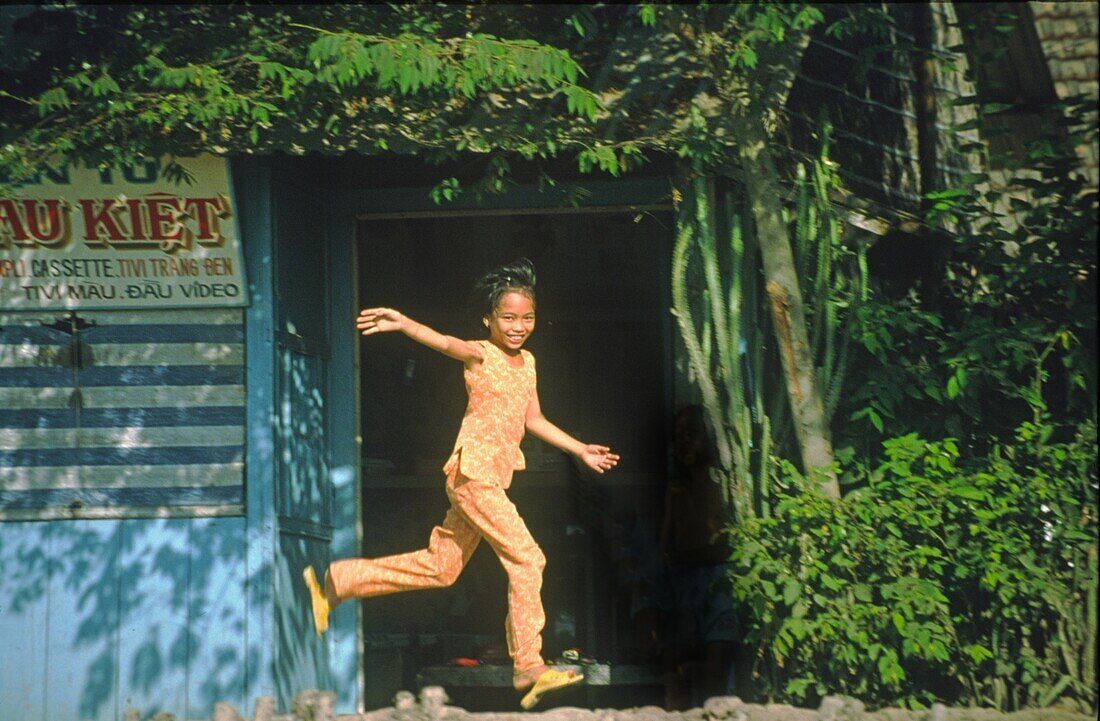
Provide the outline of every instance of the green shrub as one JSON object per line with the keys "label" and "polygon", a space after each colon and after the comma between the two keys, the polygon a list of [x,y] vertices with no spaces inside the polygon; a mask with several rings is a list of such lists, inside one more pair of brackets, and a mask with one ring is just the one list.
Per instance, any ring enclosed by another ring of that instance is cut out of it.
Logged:
{"label": "green shrub", "polygon": [[1054,427],[1029,421],[1018,427],[1013,442],[995,446],[985,457],[963,464],[955,440],[927,441],[913,433],[883,442],[883,460],[875,469],[847,469],[861,482],[840,501],[825,497],[783,460],[774,465],[774,483],[779,492],[771,518],[756,518],[732,530],[734,594],[749,624],[745,642],[755,647],[754,673],[763,695],[796,703],[813,703],[826,693],[846,693],[875,704],[923,707],[935,700],[1008,709],[1072,700],[1084,707],[1095,707],[1097,435],[1093,423],[1082,424],[1068,443],[1050,443]]}

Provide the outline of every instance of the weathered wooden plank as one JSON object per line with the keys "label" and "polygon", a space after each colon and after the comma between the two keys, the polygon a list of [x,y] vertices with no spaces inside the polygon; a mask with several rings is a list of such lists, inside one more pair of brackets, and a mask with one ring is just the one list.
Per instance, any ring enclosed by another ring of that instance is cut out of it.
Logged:
{"label": "weathered wooden plank", "polygon": [[238,516],[243,514],[243,503],[227,503],[223,501],[215,505],[184,504],[172,506],[142,506],[74,508],[62,507],[15,509],[6,508],[0,509],[0,521],[7,522],[44,521],[86,519],[161,518],[202,518]]}
{"label": "weathered wooden plank", "polygon": [[246,658],[249,697],[272,695],[275,687],[273,676],[276,631],[273,608],[275,541],[275,493],[276,443],[271,414],[275,406],[274,386],[275,370],[273,312],[274,287],[272,247],[271,176],[266,160],[258,158],[233,158],[231,162],[231,180],[238,209],[242,243],[248,272],[252,305],[245,310],[248,354],[246,380],[249,400],[247,425],[246,488],[246,576],[248,584],[248,652]]}
{"label": "weathered wooden plank", "polygon": [[244,442],[244,427],[204,426],[192,426],[183,431],[173,427],[87,428],[41,428],[25,429],[0,427],[0,450],[63,448],[68,447],[157,447],[177,445],[200,446],[241,446]]}
{"label": "weathered wooden plank", "polygon": [[117,692],[119,595],[118,557],[121,541],[121,521],[70,521],[51,524],[50,541],[46,552],[51,564],[48,587],[50,609],[46,646],[49,672],[46,676],[46,706],[44,719],[79,719],[83,721],[115,721],[120,713]]}
{"label": "weathered wooden plank", "polygon": [[68,488],[122,488],[135,486],[146,487],[223,486],[240,485],[242,481],[243,462],[222,464],[200,465],[138,465],[125,467],[125,473],[113,466],[92,466],[81,468],[73,466],[57,466],[6,468],[3,489],[7,491]]}
{"label": "weathered wooden plank", "polygon": [[94,326],[82,332],[80,336],[82,341],[96,347],[106,344],[135,343],[243,343],[243,327],[236,325],[207,325],[196,319],[189,324],[164,325],[145,322],[141,323]]}
{"label": "weathered wooden plank", "polygon": [[[155,324],[160,325],[189,325],[197,323],[212,325],[243,324],[243,309],[230,309],[193,309],[125,311],[85,310],[76,311],[80,318],[101,325]],[[37,324],[43,322],[49,323],[68,316],[66,311],[37,311],[35,312],[0,313],[0,326]]]}
{"label": "weathered wooden plank", "polygon": [[69,345],[54,344],[48,345],[28,343],[14,344],[0,344],[0,367],[13,367],[28,368],[33,367],[66,366],[70,363],[72,352]]}
{"label": "weathered wooden plank", "polygon": [[[148,322],[141,312],[131,311],[140,322],[132,321],[128,324],[98,325],[87,327],[79,332],[79,338],[82,343],[98,347],[111,344],[155,343],[242,343],[244,331],[240,325],[207,325],[196,319],[187,324],[165,325]],[[73,340],[69,333],[32,323],[20,324],[3,325],[4,331],[0,336],[0,345],[17,345],[32,344],[68,346]]]}
{"label": "weathered wooden plank", "polygon": [[[137,387],[115,386],[94,387],[82,389],[82,408],[208,407],[213,406],[243,406],[245,401],[244,388],[241,384],[218,386],[199,386]],[[0,409],[69,409],[74,401],[72,388],[0,388]]]}
{"label": "weathered wooden plank", "polygon": [[244,355],[244,346],[240,343],[196,343],[128,344],[96,345],[93,358],[96,365],[102,366],[139,365],[243,365]]}
{"label": "weathered wooden plank", "polygon": [[240,446],[220,446],[212,447],[180,445],[150,448],[104,447],[57,448],[25,450],[21,449],[0,451],[0,467],[9,468],[19,467],[76,466],[86,467],[103,466],[119,467],[119,473],[135,476],[126,469],[144,465],[196,465],[206,463],[218,464],[239,462],[243,460],[244,449]]}
{"label": "weathered wooden plank", "polygon": [[227,701],[239,709],[246,710],[246,638],[247,622],[245,548],[245,518],[191,519],[189,555],[190,559],[188,665],[184,718],[209,718],[216,701]]}
{"label": "weathered wooden plank", "polygon": [[84,408],[80,411],[78,424],[76,412],[72,408],[56,409],[28,408],[12,410],[0,409],[0,427],[11,428],[73,428],[77,427],[90,428],[180,427],[185,434],[187,428],[205,426],[240,426],[244,423],[245,411],[244,406],[195,406],[188,408],[155,407],[151,408]]}
{"label": "weathered wooden plank", "polygon": [[0,490],[0,507],[3,511],[52,507],[65,507],[78,510],[97,506],[105,508],[117,508],[126,506],[155,508],[228,504],[236,505],[240,503],[242,488],[238,486],[194,486],[162,488],[125,487],[121,488],[69,488],[17,491],[12,492]]}
{"label": "weathered wooden plank", "polygon": [[0,541],[0,568],[5,570],[0,576],[0,635],[5,649],[0,655],[0,698],[4,703],[3,715],[16,719],[35,721],[46,718],[47,634],[49,619],[48,578],[50,524],[42,523],[5,524]]}
{"label": "weathered wooden plank", "polygon": [[177,713],[184,707],[188,660],[188,623],[190,536],[189,520],[184,519],[122,520],[121,535],[121,550],[118,563],[120,612],[117,685],[119,702],[123,708],[136,707],[149,714],[161,710]]}
{"label": "weathered wooden plank", "polygon": [[56,428],[52,429],[40,428],[27,429],[23,428],[8,428],[0,427],[0,450],[33,449],[63,447],[74,447],[77,443],[78,428]]}
{"label": "weathered wooden plank", "polygon": [[312,564],[317,568],[322,565],[319,561],[327,550],[328,542],[281,533],[279,538],[275,593],[275,617],[277,626],[281,631],[276,652],[279,662],[274,670],[276,695],[282,699],[289,699],[302,689],[315,688],[333,688],[329,666],[329,646],[334,637],[331,633],[320,639],[316,637],[312,624],[309,598],[302,581],[301,572],[307,564]]}
{"label": "weathered wooden plank", "polygon": [[238,308],[217,309],[198,308],[179,310],[143,310],[139,313],[132,311],[80,311],[79,316],[101,325],[152,324],[163,325],[189,325],[199,323],[207,325],[242,325],[244,312]]}
{"label": "weathered wooden plank", "polygon": [[[127,364],[107,366],[91,365],[80,370],[78,376],[80,388],[120,386],[206,386],[239,385],[243,382],[243,368],[238,365],[148,365]],[[15,388],[67,387],[76,384],[73,370],[68,367],[43,367],[28,367],[0,368],[0,387]]]}

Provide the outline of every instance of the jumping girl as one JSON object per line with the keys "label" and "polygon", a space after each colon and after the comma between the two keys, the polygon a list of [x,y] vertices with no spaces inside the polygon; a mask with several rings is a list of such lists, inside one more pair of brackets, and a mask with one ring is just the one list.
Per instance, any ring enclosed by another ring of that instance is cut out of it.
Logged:
{"label": "jumping girl", "polygon": [[333,562],[326,571],[322,590],[311,565],[302,572],[311,596],[313,619],[318,636],[327,629],[329,612],[344,601],[410,590],[450,586],[456,579],[484,537],[501,561],[508,577],[507,648],[514,664],[514,689],[527,692],[520,702],[524,709],[532,708],[543,694],[584,680],[582,674],[548,668],[541,655],[541,634],[545,620],[540,594],[545,557],[505,492],[515,471],[526,467],[519,443],[526,432],[574,455],[599,474],[613,468],[620,458],[605,446],[581,443],[542,416],[536,388],[535,358],[523,346],[535,329],[535,275],[531,262],[523,259],[485,274],[475,286],[485,303],[482,321],[489,333],[488,340],[468,341],[441,334],[389,308],[365,309],[355,323],[364,336],[395,330],[464,364],[464,378],[469,400],[452,454],[443,467],[450,507],[441,525],[434,527],[426,549],[377,559],[346,559]]}

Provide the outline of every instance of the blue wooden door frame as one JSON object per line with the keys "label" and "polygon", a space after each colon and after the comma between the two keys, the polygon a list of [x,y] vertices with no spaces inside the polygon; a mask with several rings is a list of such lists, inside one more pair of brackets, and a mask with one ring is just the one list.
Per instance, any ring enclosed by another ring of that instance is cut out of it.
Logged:
{"label": "blue wooden door frame", "polygon": [[247,702],[275,694],[274,671],[275,634],[274,630],[273,581],[276,538],[274,486],[270,476],[275,464],[275,438],[271,417],[275,403],[273,381],[275,374],[273,299],[271,170],[259,157],[233,158],[230,173],[235,206],[238,210],[242,245],[245,258],[251,303],[246,312],[246,480],[245,503],[246,529],[246,645],[244,663],[252,667],[245,670]]}
{"label": "blue wooden door frame", "polygon": [[[332,677],[330,657],[335,633],[320,642],[313,636],[308,619],[308,598],[301,587],[300,572],[305,563],[327,564],[332,540],[332,491],[341,475],[332,471],[325,443],[332,418],[340,417],[325,406],[326,397],[334,397],[325,385],[315,388],[310,378],[302,377],[302,388],[288,386],[288,362],[296,375],[313,367],[329,379],[325,366],[332,355],[324,340],[328,328],[315,328],[314,318],[322,317],[321,325],[331,325],[332,297],[310,298],[306,322],[296,316],[304,299],[297,296],[299,281],[283,287],[278,279],[292,277],[294,270],[311,270],[312,286],[322,288],[322,296],[341,283],[331,281],[332,258],[325,253],[324,268],[288,269],[294,258],[280,258],[280,249],[290,256],[301,251],[316,227],[316,242],[327,251],[323,202],[306,219],[296,212],[311,201],[291,186],[302,183],[273,158],[233,158],[232,175],[252,299],[246,315],[246,353],[247,431],[245,513],[246,517],[246,576],[243,583],[247,606],[245,667],[248,703],[262,696],[274,696],[285,711],[293,694],[306,688],[335,689],[344,703],[357,704],[358,684],[342,684]],[[314,429],[322,459],[309,452],[309,429],[303,434],[299,407],[285,408],[286,404],[316,397],[314,410],[323,408],[323,428]]]}

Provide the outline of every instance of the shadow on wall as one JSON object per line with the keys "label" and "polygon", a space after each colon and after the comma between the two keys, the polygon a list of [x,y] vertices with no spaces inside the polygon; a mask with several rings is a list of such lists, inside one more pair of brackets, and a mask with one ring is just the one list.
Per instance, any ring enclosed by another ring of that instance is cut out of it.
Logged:
{"label": "shadow on wall", "polygon": [[245,519],[236,518],[93,520],[5,523],[0,538],[0,630],[8,651],[0,660],[0,702],[19,719],[117,719],[125,708],[136,707],[150,715],[161,709],[190,718],[209,716],[216,701],[226,700],[242,708],[246,690],[256,678],[258,649],[246,649],[246,587],[265,594],[260,584],[245,584]]}

